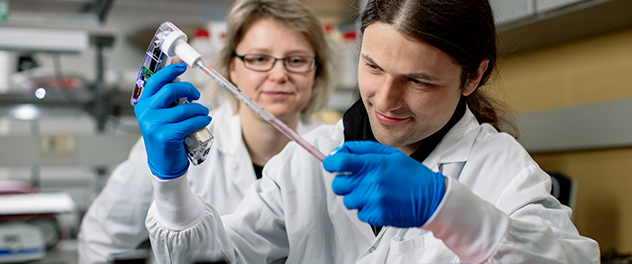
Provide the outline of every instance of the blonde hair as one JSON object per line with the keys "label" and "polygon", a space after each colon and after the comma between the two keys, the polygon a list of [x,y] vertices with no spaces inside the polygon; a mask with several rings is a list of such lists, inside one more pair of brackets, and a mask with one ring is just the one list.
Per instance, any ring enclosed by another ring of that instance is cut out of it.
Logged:
{"label": "blonde hair", "polygon": [[[262,19],[270,19],[304,35],[312,46],[316,55],[316,68],[314,84],[312,88],[312,95],[308,104],[301,112],[303,118],[310,116],[324,108],[327,104],[333,91],[332,62],[332,51],[326,39],[323,27],[313,11],[302,3],[295,0],[237,0],[227,17],[227,31],[224,46],[216,58],[214,66],[218,72],[230,80],[229,68],[234,56],[234,52],[244,35],[254,23]],[[211,86],[211,103],[219,105],[229,97],[233,102],[235,112],[240,102],[221,87],[212,81]],[[219,95],[220,90],[225,96]]]}

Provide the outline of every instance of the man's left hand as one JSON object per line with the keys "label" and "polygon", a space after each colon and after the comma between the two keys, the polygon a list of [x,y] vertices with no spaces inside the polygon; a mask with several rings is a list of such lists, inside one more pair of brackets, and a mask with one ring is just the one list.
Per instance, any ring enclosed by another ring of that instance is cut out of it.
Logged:
{"label": "man's left hand", "polygon": [[334,153],[324,159],[323,165],[326,170],[338,174],[333,180],[332,187],[335,194],[344,196],[343,200],[345,205],[349,209],[358,209],[358,218],[363,221],[376,226],[415,227],[422,227],[433,214],[442,200],[445,193],[445,177],[440,173],[433,172],[422,164],[397,149],[371,141],[351,141],[336,149]]}

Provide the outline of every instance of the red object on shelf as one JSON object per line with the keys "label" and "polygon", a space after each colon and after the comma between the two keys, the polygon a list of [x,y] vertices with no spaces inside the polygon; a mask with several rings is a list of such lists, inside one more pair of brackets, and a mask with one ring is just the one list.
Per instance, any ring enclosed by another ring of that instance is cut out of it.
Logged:
{"label": "red object on shelf", "polygon": [[0,181],[0,195],[7,194],[14,194],[31,193],[35,193],[39,191],[38,189],[24,182],[20,181],[7,180],[5,181]]}
{"label": "red object on shelf", "polygon": [[193,36],[194,38],[199,37],[204,37],[208,38],[210,35],[208,31],[204,28],[202,27],[198,27],[194,32]]}
{"label": "red object on shelf", "polygon": [[347,41],[355,41],[356,39],[356,32],[353,30],[348,30],[343,33],[343,38]]}
{"label": "red object on shelf", "polygon": [[326,34],[330,34],[331,30],[332,32],[333,26],[330,24],[325,24],[323,27],[324,30]]}

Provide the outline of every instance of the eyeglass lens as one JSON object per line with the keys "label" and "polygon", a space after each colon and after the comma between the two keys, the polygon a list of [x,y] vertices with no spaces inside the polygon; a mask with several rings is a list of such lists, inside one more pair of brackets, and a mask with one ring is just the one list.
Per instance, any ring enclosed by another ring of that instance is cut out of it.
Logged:
{"label": "eyeglass lens", "polygon": [[313,70],[315,63],[315,58],[306,56],[291,56],[284,58],[275,58],[271,56],[259,54],[247,54],[243,56],[243,61],[247,69],[248,68],[257,71],[268,71],[272,69],[274,65],[277,60],[282,60],[286,69],[291,72],[301,73],[306,72]]}

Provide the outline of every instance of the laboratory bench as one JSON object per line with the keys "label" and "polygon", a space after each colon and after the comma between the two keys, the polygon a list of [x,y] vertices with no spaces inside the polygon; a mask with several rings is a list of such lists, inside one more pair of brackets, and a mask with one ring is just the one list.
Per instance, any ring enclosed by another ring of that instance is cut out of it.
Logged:
{"label": "laboratory bench", "polygon": [[77,241],[73,239],[74,240],[63,240],[58,243],[53,249],[47,251],[46,255],[43,259],[27,263],[32,264],[78,264]]}

